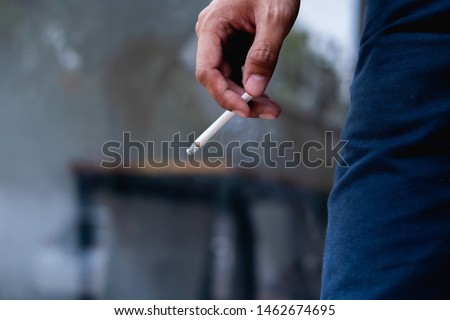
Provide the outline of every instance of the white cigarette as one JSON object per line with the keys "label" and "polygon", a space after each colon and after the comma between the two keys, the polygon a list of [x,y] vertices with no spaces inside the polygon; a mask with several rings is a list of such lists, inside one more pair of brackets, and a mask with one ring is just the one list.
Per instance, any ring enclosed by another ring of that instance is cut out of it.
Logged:
{"label": "white cigarette", "polygon": [[[226,123],[232,119],[235,113],[229,111],[225,111],[218,119],[201,134],[187,150],[187,155],[191,155],[195,153],[207,143]],[[245,93],[240,97],[248,103],[253,97],[246,93]]]}

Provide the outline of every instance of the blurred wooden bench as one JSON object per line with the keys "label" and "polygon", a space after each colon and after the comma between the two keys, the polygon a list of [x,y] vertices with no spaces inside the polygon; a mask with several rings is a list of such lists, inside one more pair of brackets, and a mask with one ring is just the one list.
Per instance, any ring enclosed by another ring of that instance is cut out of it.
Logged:
{"label": "blurred wooden bench", "polygon": [[[254,170],[238,170],[222,168],[210,169],[206,168],[188,169],[171,167],[163,169],[103,169],[97,166],[77,163],[70,166],[75,179],[79,205],[79,246],[82,253],[95,245],[96,228],[92,211],[96,201],[96,195],[100,192],[112,194],[121,197],[129,195],[140,195],[144,197],[155,197],[179,203],[191,203],[196,202],[210,205],[217,208],[217,204],[232,214],[236,228],[236,279],[240,286],[234,299],[255,299],[255,258],[253,230],[249,213],[249,206],[252,200],[263,198],[280,198],[296,207],[305,200],[314,201],[320,206],[326,203],[327,195],[313,191],[308,191],[292,181],[268,178]],[[90,288],[91,279],[89,263],[86,259],[83,266],[82,287],[81,299],[96,299]],[[202,294],[197,298],[206,299],[213,298],[212,294],[211,263],[208,263],[205,272]]]}

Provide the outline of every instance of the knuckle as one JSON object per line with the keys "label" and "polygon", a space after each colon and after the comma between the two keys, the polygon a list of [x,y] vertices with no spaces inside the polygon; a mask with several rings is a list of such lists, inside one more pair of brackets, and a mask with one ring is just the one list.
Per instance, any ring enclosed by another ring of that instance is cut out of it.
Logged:
{"label": "knuckle", "polygon": [[278,3],[273,5],[265,12],[265,19],[266,21],[279,26],[280,25],[285,25],[286,23],[290,24],[293,22],[291,21],[295,19],[296,14],[296,10],[290,6],[282,5]]}
{"label": "knuckle", "polygon": [[228,100],[225,96],[226,95],[220,94],[222,95],[218,95],[214,96],[214,98],[216,101],[223,109],[230,110],[230,106]]}
{"label": "knuckle", "polygon": [[207,13],[208,7],[204,9],[199,13],[198,18],[197,20],[199,21],[203,21]]}
{"label": "knuckle", "polygon": [[198,16],[196,25],[195,30],[197,34],[198,35],[201,31],[202,25],[204,25],[204,21],[205,21],[207,15],[208,7],[207,7],[200,12]]}
{"label": "knuckle", "polygon": [[207,82],[208,74],[206,70],[202,69],[197,69],[195,75],[196,78],[198,82],[202,84],[206,84]]}
{"label": "knuckle", "polygon": [[254,45],[254,47],[248,57],[248,62],[249,60],[250,64],[254,64],[264,68],[272,68],[276,63],[278,58],[278,54],[272,49],[271,49],[269,45],[264,43],[262,44],[258,44]]}
{"label": "knuckle", "polygon": [[226,105],[224,97],[222,95],[218,95],[214,97],[216,101],[222,108],[226,108],[225,105]]}

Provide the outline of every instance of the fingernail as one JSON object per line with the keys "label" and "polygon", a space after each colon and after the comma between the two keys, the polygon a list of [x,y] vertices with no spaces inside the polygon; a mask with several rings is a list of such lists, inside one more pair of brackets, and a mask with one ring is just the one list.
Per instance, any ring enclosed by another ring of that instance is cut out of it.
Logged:
{"label": "fingernail", "polygon": [[278,118],[276,117],[272,114],[261,114],[260,113],[259,118],[270,120],[275,120]]}
{"label": "fingernail", "polygon": [[259,96],[263,94],[265,90],[266,84],[266,79],[264,76],[260,75],[251,75],[247,81],[246,85],[245,86],[246,91],[254,95]]}
{"label": "fingernail", "polygon": [[243,118],[244,118],[248,117],[242,112],[237,110],[233,110],[233,114],[234,113],[239,116]]}

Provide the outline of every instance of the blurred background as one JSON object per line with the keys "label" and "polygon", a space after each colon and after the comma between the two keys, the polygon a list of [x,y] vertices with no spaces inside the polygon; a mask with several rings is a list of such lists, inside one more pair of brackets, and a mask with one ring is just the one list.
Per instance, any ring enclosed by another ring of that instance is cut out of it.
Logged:
{"label": "blurred background", "polygon": [[[130,132],[134,141],[169,141],[177,131],[185,138],[191,132],[201,133],[222,111],[196,82],[194,77],[196,42],[194,28],[198,13],[208,4],[208,0],[134,0],[0,0],[0,299],[314,299],[319,297],[322,254],[326,223],[326,203],[333,179],[333,168],[308,169],[302,166],[292,169],[259,167],[249,170],[236,168],[198,169],[153,168],[105,170],[100,167],[103,143],[121,139],[124,132]],[[235,119],[214,139],[220,142],[259,140],[269,131],[276,141],[293,141],[298,148],[308,140],[323,141],[327,130],[339,136],[348,104],[348,88],[355,60],[363,4],[358,0],[303,0],[299,21],[287,39],[268,94],[280,102],[284,112],[278,121]],[[160,159],[167,156],[156,149],[155,154]]]}

